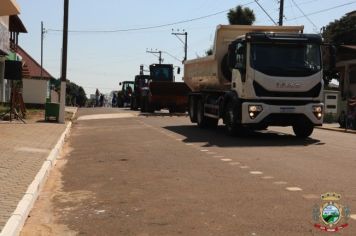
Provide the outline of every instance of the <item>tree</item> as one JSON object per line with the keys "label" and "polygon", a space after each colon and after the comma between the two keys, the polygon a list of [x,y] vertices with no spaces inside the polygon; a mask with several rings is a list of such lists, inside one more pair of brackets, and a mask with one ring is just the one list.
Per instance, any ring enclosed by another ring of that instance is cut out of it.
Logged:
{"label": "tree", "polygon": [[[228,13],[227,12],[227,17],[230,25],[252,25],[255,21],[256,20],[254,12],[250,8],[246,7],[244,8],[240,5],[239,5],[234,9],[230,9]],[[210,47],[205,53],[208,57],[208,55],[212,55],[213,51],[213,47]]]}
{"label": "tree", "polygon": [[324,27],[323,36],[327,43],[328,42],[336,44],[356,44],[356,14],[355,12],[351,12],[342,17],[338,20],[333,21],[335,22],[331,22],[325,27]]}
{"label": "tree", "polygon": [[240,5],[239,5],[234,9],[230,9],[227,15],[229,22],[232,25],[252,25],[255,21],[255,15],[253,11],[249,8],[248,7],[244,8]]}

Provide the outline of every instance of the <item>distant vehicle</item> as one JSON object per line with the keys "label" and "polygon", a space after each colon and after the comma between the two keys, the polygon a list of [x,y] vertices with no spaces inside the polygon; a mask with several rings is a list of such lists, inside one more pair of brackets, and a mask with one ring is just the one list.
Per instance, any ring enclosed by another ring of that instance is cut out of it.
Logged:
{"label": "distant vehicle", "polygon": [[[141,98],[141,112],[154,112],[155,110],[168,109],[170,113],[180,112],[184,113],[187,109],[188,99],[188,94],[190,90],[185,83],[181,82],[174,82],[174,68],[172,64],[151,64],[150,67],[150,75],[149,79],[148,86],[142,89]],[[178,73],[180,73],[180,69],[178,69]]]}
{"label": "distant vehicle", "polygon": [[134,87],[133,93],[131,97],[131,102],[130,106],[131,110],[138,110],[141,106],[142,89],[147,89],[150,76],[149,75],[145,75],[141,74],[143,75],[137,75],[135,76]]}
{"label": "distant vehicle", "polygon": [[117,106],[120,107],[130,107],[131,98],[132,92],[133,94],[134,81],[123,81],[125,82],[120,82],[119,85],[122,86],[118,93],[117,102]]}
{"label": "distant vehicle", "polygon": [[246,128],[255,129],[264,129],[270,126],[292,126],[294,132],[297,137],[305,138],[311,135],[315,126],[321,126],[323,121],[323,114],[324,106],[321,102],[323,94],[323,66],[321,60],[321,53],[322,39],[320,35],[314,34],[303,34],[303,26],[260,26],[218,25],[216,32],[213,55],[184,62],[184,82],[193,90],[189,95],[189,115],[192,122],[197,123],[200,128],[216,127],[221,117],[229,134],[236,134]]}

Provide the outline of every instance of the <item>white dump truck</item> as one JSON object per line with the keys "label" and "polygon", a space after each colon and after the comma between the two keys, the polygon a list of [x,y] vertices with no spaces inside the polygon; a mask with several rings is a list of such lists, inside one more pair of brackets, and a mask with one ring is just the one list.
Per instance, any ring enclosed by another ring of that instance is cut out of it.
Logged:
{"label": "white dump truck", "polygon": [[322,40],[320,34],[303,34],[303,26],[253,26],[231,25],[218,25],[216,32],[212,55],[196,59],[185,61],[184,66],[184,81],[192,91],[189,95],[189,115],[192,122],[203,128],[210,127],[216,127],[221,117],[229,134],[235,134],[245,128],[258,129],[264,129],[270,126],[292,126],[296,137],[306,138],[311,135],[315,126],[322,126],[323,114],[322,92],[323,88],[323,70],[321,50]]}

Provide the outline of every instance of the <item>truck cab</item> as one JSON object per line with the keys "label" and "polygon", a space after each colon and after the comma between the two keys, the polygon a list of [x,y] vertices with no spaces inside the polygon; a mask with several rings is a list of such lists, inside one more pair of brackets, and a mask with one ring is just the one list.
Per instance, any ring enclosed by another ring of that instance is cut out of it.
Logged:
{"label": "truck cab", "polygon": [[323,43],[320,35],[314,34],[303,34],[303,26],[262,26],[218,25],[216,32],[212,55],[187,61],[184,64],[184,81],[192,91],[189,96],[188,110],[191,121],[198,124],[201,128],[217,126],[219,119],[222,119],[229,134],[235,134],[246,128],[255,129],[263,129],[269,126],[292,126],[296,137],[305,138],[311,135],[315,126],[321,126],[323,122],[323,114],[324,106],[322,102],[323,92],[323,68],[321,47]]}
{"label": "truck cab", "polygon": [[241,124],[283,125],[292,125],[295,130],[322,124],[323,108],[322,100],[323,76],[321,54],[321,48],[322,40],[319,35],[311,34],[254,33],[247,33],[246,35],[237,39],[229,45],[228,57],[229,59],[229,68],[232,74],[231,89],[242,102]]}

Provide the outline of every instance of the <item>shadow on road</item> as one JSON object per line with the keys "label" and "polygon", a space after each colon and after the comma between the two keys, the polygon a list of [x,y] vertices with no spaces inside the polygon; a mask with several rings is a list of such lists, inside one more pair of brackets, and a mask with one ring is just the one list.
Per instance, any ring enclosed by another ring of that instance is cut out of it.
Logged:
{"label": "shadow on road", "polygon": [[167,113],[161,112],[158,112],[154,113],[139,113],[139,116],[150,117],[171,117],[176,116],[181,117],[185,117],[189,116],[185,113]]}
{"label": "shadow on road", "polygon": [[163,128],[168,130],[187,137],[182,141],[191,143],[198,142],[206,142],[206,147],[212,146],[223,147],[243,147],[266,146],[297,146],[320,145],[324,145],[318,140],[310,138],[304,139],[299,139],[293,135],[277,132],[267,130],[261,131],[250,131],[244,132],[244,134],[237,137],[231,137],[226,134],[223,126],[219,126],[216,130],[209,129],[201,129],[196,126],[188,125],[181,126],[168,126]]}

